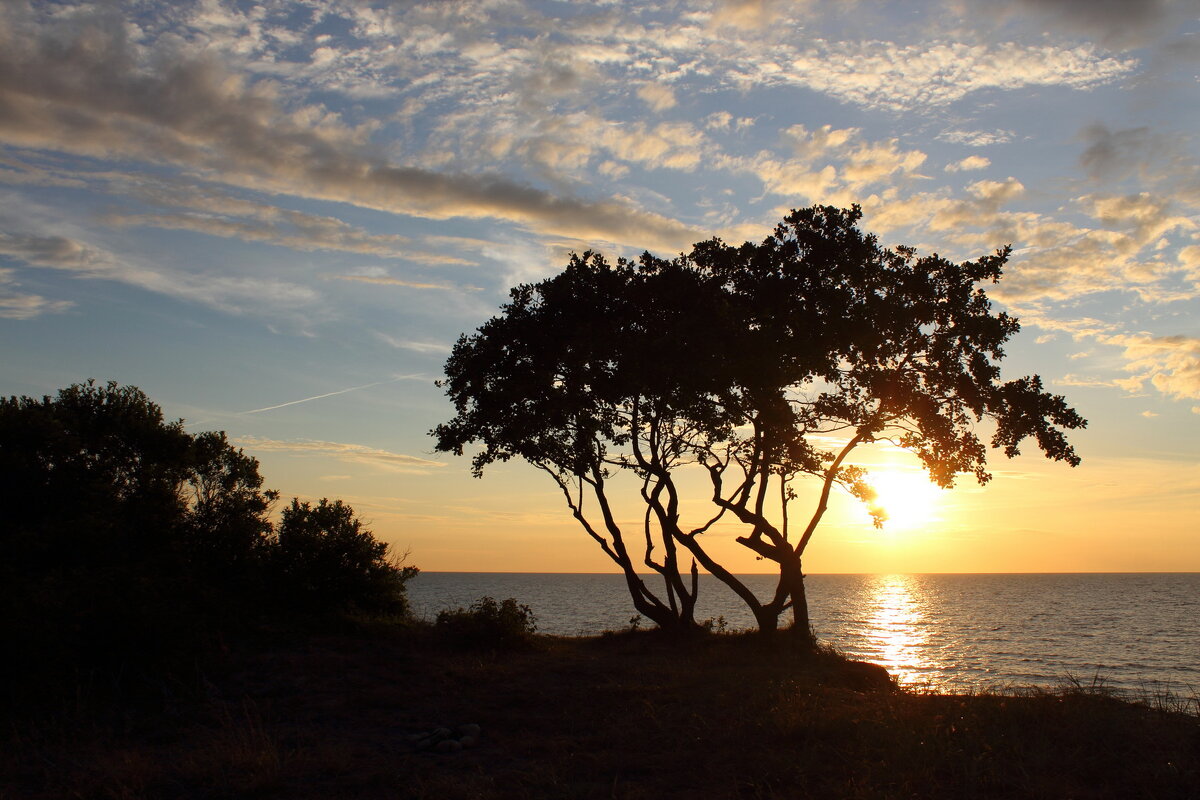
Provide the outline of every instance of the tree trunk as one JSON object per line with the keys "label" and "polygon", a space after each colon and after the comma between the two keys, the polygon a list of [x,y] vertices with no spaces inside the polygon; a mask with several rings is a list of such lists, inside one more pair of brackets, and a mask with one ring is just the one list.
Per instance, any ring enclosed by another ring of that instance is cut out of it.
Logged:
{"label": "tree trunk", "polygon": [[777,631],[778,627],[778,613],[766,606],[757,609],[753,609],[760,633],[767,634]]}
{"label": "tree trunk", "polygon": [[647,596],[647,591],[640,577],[633,571],[631,566],[622,565],[626,567],[625,572],[626,583],[636,610],[664,630],[679,630],[685,627],[677,612],[673,611],[663,603],[651,601]]}
{"label": "tree trunk", "polygon": [[781,563],[781,577],[791,598],[793,617],[793,621],[789,630],[798,637],[809,643],[815,643],[809,613],[801,561],[799,555],[793,555]]}

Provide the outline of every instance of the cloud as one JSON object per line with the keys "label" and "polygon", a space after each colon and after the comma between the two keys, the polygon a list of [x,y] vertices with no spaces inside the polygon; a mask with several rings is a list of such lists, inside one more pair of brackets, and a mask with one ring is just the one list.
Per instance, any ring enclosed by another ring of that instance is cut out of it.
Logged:
{"label": "cloud", "polygon": [[49,300],[39,295],[16,291],[19,284],[14,277],[14,270],[0,268],[0,318],[15,319],[31,319],[46,313],[54,313],[61,312],[75,305],[68,301]]}
{"label": "cloud", "polygon": [[[1060,316],[1049,316],[1042,307],[1035,305],[1021,310],[1020,317],[1022,323],[1057,333],[1066,333],[1077,341],[1119,332],[1119,324],[1090,317],[1076,318],[1068,318]],[[1047,337],[1039,337],[1039,341],[1044,338],[1049,339],[1056,338],[1052,335]]]}
{"label": "cloud", "polygon": [[1196,229],[1196,223],[1187,217],[1170,213],[1172,202],[1165,198],[1152,196],[1148,191],[1133,195],[1107,195],[1095,194],[1082,197],[1077,200],[1091,215],[1107,228],[1125,231],[1130,239],[1127,248],[1135,251],[1155,242],[1171,231]]}
{"label": "cloud", "polygon": [[721,131],[728,131],[734,118],[729,112],[721,111],[710,114],[704,118],[704,125],[706,129]]}
{"label": "cloud", "polygon": [[80,278],[113,280],[153,292],[203,304],[232,313],[259,313],[267,306],[279,309],[291,309],[309,305],[317,299],[316,293],[307,287],[277,279],[228,275],[203,274],[144,267],[101,248],[65,236],[18,233],[0,233],[0,254],[34,267],[54,269],[70,273]]}
{"label": "cloud", "polygon": [[890,139],[885,141],[863,144],[849,151],[840,172],[841,178],[850,189],[857,190],[868,185],[891,179],[894,175],[912,175],[926,160],[926,154],[917,150],[900,151],[898,147],[898,140]]}
{"label": "cloud", "polygon": [[1123,347],[1123,355],[1127,362],[1124,369],[1132,375],[1126,384],[1132,392],[1138,390],[1147,381],[1163,394],[1175,399],[1200,399],[1200,339],[1186,336],[1114,335],[1100,339],[1106,344]]}
{"label": "cloud", "polygon": [[161,48],[144,55],[128,41],[126,30],[115,17],[73,18],[70,26],[41,28],[14,24],[15,14],[0,29],[0,139],[13,145],[107,158],[118,157],[187,167],[230,185],[340,202],[433,219],[459,217],[500,219],[540,232],[676,248],[697,238],[686,225],[616,200],[593,200],[550,192],[501,175],[444,172],[389,160],[369,141],[375,122],[352,126],[320,105],[293,106],[270,81],[250,82],[207,57]]}
{"label": "cloud", "polygon": [[1063,301],[1111,291],[1131,292],[1145,303],[1171,303],[1200,297],[1200,286],[1186,279],[1190,269],[1186,261],[1168,257],[1167,238],[1196,228],[1191,218],[1172,212],[1172,201],[1146,193],[1134,195],[1086,195],[1076,199],[1076,205],[1096,220],[1097,226],[1078,225],[1034,213],[990,210],[981,204],[964,202],[939,208],[933,227],[949,231],[961,241],[970,241],[974,235],[962,233],[961,227],[976,226],[988,228],[989,235],[1014,244],[1020,249],[1010,263],[1007,279],[993,294],[1008,303],[1024,304],[1041,299]]}
{"label": "cloud", "polygon": [[253,453],[258,452],[284,453],[301,456],[330,457],[345,463],[364,465],[393,472],[416,474],[427,474],[432,470],[444,467],[445,463],[356,444],[312,440],[284,441],[247,436],[234,439],[235,444]]}
{"label": "cloud", "polygon": [[85,181],[70,177],[66,177],[56,174],[52,171],[26,162],[14,157],[10,157],[0,152],[0,183],[12,185],[25,185],[47,187],[60,187],[83,188],[88,185]]}
{"label": "cloud", "polygon": [[102,189],[134,198],[153,207],[175,207],[187,210],[179,213],[146,213],[110,212],[100,215],[99,220],[114,227],[139,226],[191,231],[226,238],[265,243],[300,251],[334,251],[366,254],[425,263],[471,265],[473,261],[416,247],[409,237],[391,234],[373,234],[337,218],[298,211],[256,201],[194,183],[154,178],[106,175],[95,181]]}
{"label": "cloud", "polygon": [[425,290],[463,291],[461,290],[480,291],[479,287],[465,286],[460,286],[438,283],[429,283],[399,279],[383,275],[362,274],[364,275],[346,275],[332,276],[338,280],[366,283],[376,285],[383,285]]}
{"label": "cloud", "polygon": [[947,42],[907,45],[881,41],[847,42],[821,42],[818,46],[797,54],[785,68],[783,81],[804,85],[849,103],[882,110],[904,111],[949,105],[974,92],[990,89],[1011,90],[1037,86],[1063,86],[1076,89],[1087,89],[1113,81],[1133,71],[1137,61],[1102,56],[1089,44],[1067,49],[1049,45],[1029,46],[1016,43],[974,44]]}
{"label": "cloud", "polygon": [[726,26],[749,30],[757,30],[765,28],[776,22],[786,10],[794,11],[797,7],[803,8],[809,4],[803,0],[717,0],[716,6],[709,23],[715,28]]}
{"label": "cloud", "polygon": [[62,236],[42,236],[31,234],[0,233],[0,255],[20,260],[32,266],[54,268],[94,276],[106,275],[120,268],[116,258],[110,253]]}
{"label": "cloud", "polygon": [[402,340],[384,333],[377,333],[378,338],[390,346],[397,349],[404,349],[420,353],[448,354],[452,349],[450,345],[439,342],[422,342],[410,340]]}
{"label": "cloud", "polygon": [[244,241],[265,243],[298,251],[339,251],[430,263],[467,265],[474,262],[444,254],[420,251],[410,246],[407,237],[392,235],[374,235],[332,218],[283,211],[284,219],[277,223],[190,213],[176,214],[105,214],[100,217],[101,222],[117,227],[139,226],[191,231],[224,238],[236,238]]}
{"label": "cloud", "polygon": [[1172,20],[1186,16],[1188,3],[1169,0],[1006,0],[973,0],[972,5],[975,12],[982,13],[993,19],[1003,19],[1032,17],[1061,31],[1098,40],[1110,47],[1134,47],[1145,44],[1169,28]]}
{"label": "cloud", "polygon": [[945,166],[944,171],[949,172],[970,171],[983,169],[991,165],[990,159],[976,155],[967,157],[959,161],[950,163]]}
{"label": "cloud", "polygon": [[937,238],[933,247],[954,258],[952,247],[962,248],[962,257],[974,257],[980,252],[1011,244],[1014,248],[1003,283],[990,293],[1009,305],[1025,307],[1039,301],[1066,301],[1113,291],[1130,292],[1146,303],[1172,303],[1200,297],[1200,283],[1186,247],[1174,253],[1171,240],[1197,229],[1196,223],[1177,209],[1178,201],[1149,192],[1121,195],[1093,193],[1075,198],[1073,205],[1096,222],[1091,226],[1068,221],[1061,212],[1051,215],[1012,208],[1028,191],[1022,182],[1012,177],[1002,181],[984,180],[969,183],[958,197],[945,190],[905,195],[893,187],[860,199],[872,230],[880,231],[904,228]]}
{"label": "cloud", "polygon": [[1200,280],[1200,245],[1189,245],[1180,249],[1177,256],[1178,262],[1188,273],[1193,280]]}
{"label": "cloud", "polygon": [[1148,127],[1143,127],[1114,131],[1101,124],[1093,124],[1082,129],[1079,136],[1088,145],[1080,157],[1080,164],[1091,178],[1098,181],[1119,180],[1136,171],[1145,170],[1148,152],[1156,145]]}
{"label": "cloud", "polygon": [[[1110,333],[1114,325],[1091,320],[1052,320],[1035,318],[1034,324],[1039,326],[1052,325],[1071,332],[1076,339],[1088,338],[1105,345],[1122,348],[1125,362],[1123,369],[1130,377],[1108,379],[1088,378],[1069,374],[1055,381],[1058,385],[1119,388],[1133,395],[1142,395],[1146,382],[1169,398],[1179,400],[1200,398],[1200,339],[1184,336],[1154,336],[1147,334]],[[1023,321],[1029,322],[1029,315],[1023,315]]]}
{"label": "cloud", "polygon": [[1163,134],[1146,127],[1141,127],[1114,131],[1101,124],[1093,124],[1082,129],[1078,137],[1087,145],[1080,157],[1080,165],[1092,180],[1109,186],[1118,181],[1135,179],[1178,201],[1200,208],[1200,163],[1192,153],[1188,134]]}
{"label": "cloud", "polygon": [[784,132],[782,144],[791,151],[792,157],[782,157],[766,150],[749,157],[717,156],[705,163],[709,168],[754,174],[761,182],[766,192],[787,197],[792,204],[815,202],[848,204],[857,201],[864,188],[877,183],[895,184],[915,176],[928,157],[922,151],[901,149],[897,139],[861,141],[859,128],[837,129],[827,125],[811,130],[802,125],[793,125]]}
{"label": "cloud", "polygon": [[936,139],[950,143],[976,147],[980,147],[1011,142],[1017,134],[1010,130],[984,131],[958,130],[946,130],[937,135]]}
{"label": "cloud", "polygon": [[1052,382],[1058,385],[1080,387],[1114,387],[1118,385],[1115,382],[1098,379],[1083,377],[1072,374],[1068,374]]}
{"label": "cloud", "polygon": [[1002,181],[983,180],[972,183],[965,187],[968,196],[956,200],[934,197],[928,199],[929,216],[928,229],[935,232],[954,231],[975,227],[992,228],[983,238],[988,238],[992,246],[1013,240],[1013,236],[1005,236],[1001,228],[1006,226],[1012,221],[998,213],[1007,203],[1024,195],[1025,187],[1019,180],[1011,176]]}
{"label": "cloud", "polygon": [[638,88],[637,93],[638,97],[646,103],[653,111],[660,112],[675,107],[677,102],[674,92],[667,86],[655,83],[648,83]]}
{"label": "cloud", "polygon": [[1146,410],[1147,411],[1142,411],[1140,415],[1145,418],[1154,418],[1160,416],[1158,413],[1152,411]]}
{"label": "cloud", "polygon": [[[606,150],[618,159],[651,168],[669,168],[690,171],[701,164],[706,140],[702,133],[689,123],[681,122],[665,122],[650,126],[642,122],[630,124],[609,122],[595,127],[594,144]],[[577,135],[588,136],[583,126],[575,128]]]}

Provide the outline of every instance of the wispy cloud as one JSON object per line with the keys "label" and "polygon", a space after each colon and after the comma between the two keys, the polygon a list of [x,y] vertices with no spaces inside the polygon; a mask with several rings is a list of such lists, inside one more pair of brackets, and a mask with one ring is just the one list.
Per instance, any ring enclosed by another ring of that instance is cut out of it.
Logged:
{"label": "wispy cloud", "polygon": [[0,268],[0,318],[15,319],[31,319],[46,313],[63,312],[74,304],[67,301],[50,300],[40,295],[18,291],[19,282],[14,279],[14,270]]}
{"label": "wispy cloud", "polygon": [[317,295],[308,287],[276,278],[258,278],[241,275],[202,274],[142,265],[127,257],[121,257],[105,248],[65,236],[22,232],[18,233],[0,233],[0,254],[29,266],[64,271],[79,278],[113,280],[153,292],[203,304],[233,313],[262,312],[265,308],[288,309],[309,305]]}
{"label": "wispy cloud", "polygon": [[976,147],[982,147],[1011,142],[1016,135],[1014,131],[1005,129],[990,131],[951,129],[938,134],[937,139],[950,143]]}
{"label": "wispy cloud", "polygon": [[349,387],[317,395],[284,402],[264,407],[237,413],[241,415],[251,415],[309,402],[365,389],[420,377],[419,375],[402,375],[390,379],[357,386]]}
{"label": "wispy cloud", "polygon": [[425,342],[410,340],[404,340],[381,332],[377,332],[378,338],[393,348],[409,350],[414,352],[423,353],[445,354],[451,352],[451,346],[441,342]]}
{"label": "wispy cloud", "polygon": [[462,291],[480,291],[480,287],[466,286],[459,286],[441,283],[429,283],[395,278],[384,275],[341,275],[333,277],[338,280],[364,283],[377,285],[394,286],[416,289],[429,290]]}
{"label": "wispy cloud", "polygon": [[[248,436],[234,439],[235,444],[251,452],[287,453],[300,456],[329,457],[345,463],[358,464],[395,472],[414,473],[424,473],[444,467],[445,463],[357,444],[312,440],[284,441]],[[332,480],[338,476],[327,476]]]}
{"label": "wispy cloud", "polygon": [[1074,374],[1067,374],[1053,381],[1056,385],[1080,387],[1102,387],[1106,388],[1118,386],[1114,381],[1078,376]]}

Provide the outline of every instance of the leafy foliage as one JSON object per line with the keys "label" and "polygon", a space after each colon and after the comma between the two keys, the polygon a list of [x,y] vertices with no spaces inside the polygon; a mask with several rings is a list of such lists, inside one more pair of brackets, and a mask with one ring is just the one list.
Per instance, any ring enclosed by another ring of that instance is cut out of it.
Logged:
{"label": "leafy foliage", "polygon": [[520,604],[512,597],[499,602],[488,595],[476,600],[468,609],[443,610],[438,613],[434,628],[443,635],[457,643],[476,647],[499,648],[509,648],[526,644],[530,636],[536,632],[536,617],[528,605]]}
{"label": "leafy foliage", "polygon": [[399,565],[388,560],[386,543],[377,541],[355,516],[353,510],[339,499],[332,502],[322,498],[316,506],[293,499],[290,507],[284,509],[278,530],[274,556],[279,570],[284,597],[305,609],[322,611],[361,610],[403,614],[408,612],[404,584],[418,573],[416,567]]}
{"label": "leafy foliage", "polygon": [[[1009,250],[959,264],[907,248],[885,249],[857,227],[861,211],[819,206],[791,212],[765,241],[733,247],[716,239],[696,244],[691,253],[668,261],[644,254],[636,261],[609,262],[593,252],[572,256],[564,272],[540,283],[515,287],[501,314],[458,342],[446,364],[444,386],[457,415],[432,431],[439,450],[460,454],[476,443],[472,464],[477,477],[492,462],[521,457],[552,477],[578,522],[623,571],[637,610],[663,627],[694,626],[697,563],[725,582],[750,606],[762,628],[773,628],[784,609],[793,608],[797,630],[809,629],[800,560],[838,485],[866,502],[872,497],[867,471],[849,459],[858,446],[887,440],[916,454],[936,484],[950,486],[962,474],[987,482],[986,448],[976,425],[986,420],[995,430],[990,444],[1012,457],[1028,437],[1051,459],[1080,463],[1063,432],[1086,424],[1061,396],[1047,394],[1038,375],[1003,382],[997,365],[1019,324],[1006,313],[995,313],[981,284],[998,281]],[[763,602],[709,554],[703,536],[724,519],[743,527],[737,542],[780,567],[775,597]],[[610,484],[621,471],[635,475],[647,513],[638,535],[622,530],[611,509]],[[690,465],[705,469],[712,485],[711,514],[684,525],[677,473]],[[819,491],[807,524],[798,531],[788,529],[797,477],[812,476]],[[636,571],[633,541],[643,541],[641,563],[658,572],[665,584],[661,595],[650,590]]]}
{"label": "leafy foliage", "polygon": [[187,434],[181,421],[165,422],[161,409],[136,387],[89,382],[62,389],[55,398],[0,397],[0,634],[7,650],[2,669],[25,678],[59,679],[63,672],[112,677],[194,653],[206,640],[257,619],[351,609],[404,612],[404,584],[417,570],[387,562],[386,545],[375,541],[343,503],[322,500],[316,509],[293,501],[276,535],[268,514],[279,494],[263,489],[257,461],[231,445],[223,433]]}

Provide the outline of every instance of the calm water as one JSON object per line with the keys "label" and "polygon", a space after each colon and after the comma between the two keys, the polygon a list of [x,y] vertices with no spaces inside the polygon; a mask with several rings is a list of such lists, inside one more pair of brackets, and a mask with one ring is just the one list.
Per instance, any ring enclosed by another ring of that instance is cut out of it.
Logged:
{"label": "calm water", "polygon": [[[1097,675],[1109,686],[1123,690],[1166,689],[1190,697],[1200,690],[1200,573],[1174,574],[814,575],[807,577],[811,616],[818,636],[853,657],[882,664],[904,684],[959,689],[988,686],[1059,685],[1071,675],[1089,684]],[[628,627],[634,611],[621,576],[576,574],[423,573],[408,585],[414,612],[430,619],[442,608],[465,606],[485,594],[500,599],[511,597],[532,607],[541,633],[585,636]],[[716,579],[702,575],[698,618],[725,616],[731,629],[753,628],[753,618],[736,597]],[[770,576],[744,576],[761,597],[769,595],[774,585]]]}

